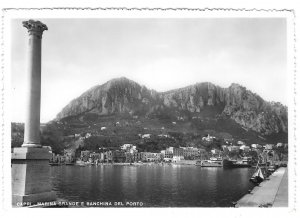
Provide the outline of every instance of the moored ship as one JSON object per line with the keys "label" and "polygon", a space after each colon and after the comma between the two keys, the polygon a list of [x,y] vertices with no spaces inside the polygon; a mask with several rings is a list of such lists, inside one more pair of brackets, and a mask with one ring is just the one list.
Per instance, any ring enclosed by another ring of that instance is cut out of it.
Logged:
{"label": "moored ship", "polygon": [[223,160],[221,158],[217,158],[213,157],[208,160],[204,160],[196,162],[197,167],[198,166],[205,167],[222,167],[223,165]]}
{"label": "moored ship", "polygon": [[228,168],[247,168],[253,166],[251,165],[252,161],[251,158],[247,157],[244,157],[243,159],[239,161],[235,160],[225,159],[223,161],[223,167]]}

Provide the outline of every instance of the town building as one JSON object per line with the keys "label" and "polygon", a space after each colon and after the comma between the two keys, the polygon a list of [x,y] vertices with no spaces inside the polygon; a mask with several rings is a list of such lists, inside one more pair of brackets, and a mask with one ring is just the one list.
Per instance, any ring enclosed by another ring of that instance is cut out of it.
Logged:
{"label": "town building", "polygon": [[90,155],[90,151],[86,150],[87,151],[81,151],[80,159],[85,162],[87,162],[89,159]]}
{"label": "town building", "polygon": [[190,160],[198,158],[200,155],[199,149],[192,147],[182,147],[183,151],[183,156],[185,160]]}
{"label": "town building", "polygon": [[126,152],[128,152],[132,154],[136,152],[137,152],[136,146],[135,146],[132,144],[122,144],[124,145],[120,146],[120,149]]}
{"label": "town building", "polygon": [[261,145],[257,144],[251,144],[251,148],[256,149],[261,149],[263,147]]}
{"label": "town building", "polygon": [[239,151],[239,148],[241,147],[233,145],[232,146],[228,146],[227,148],[230,152],[235,151]]}
{"label": "town building", "polygon": [[148,138],[148,140],[151,136],[151,134],[146,134],[142,135],[143,140],[144,138]]}
{"label": "town building", "polygon": [[113,161],[113,151],[107,151],[105,152],[104,153],[104,161],[108,163],[112,163]]}
{"label": "town building", "polygon": [[130,163],[134,162],[133,159],[133,155],[129,152],[125,152],[125,161],[126,163]]}
{"label": "town building", "polygon": [[173,147],[170,147],[166,148],[166,150],[162,150],[161,153],[161,159],[167,162],[172,161],[173,159],[173,153],[174,149]]}
{"label": "town building", "polygon": [[208,134],[207,136],[203,137],[202,136],[202,141],[204,141],[211,142],[212,141],[217,137],[211,136]]}
{"label": "town building", "polygon": [[273,144],[266,144],[264,147],[265,150],[272,150],[274,146]]}
{"label": "town building", "polygon": [[143,162],[147,162],[148,154],[149,156],[150,152],[141,152],[141,159]]}
{"label": "town building", "polygon": [[237,144],[238,145],[240,146],[245,145],[245,142],[241,141],[238,141]]}
{"label": "town building", "polygon": [[70,149],[69,150],[65,149],[64,151],[65,161],[67,163],[71,163],[75,162],[75,151]]}
{"label": "town building", "polygon": [[92,152],[94,153],[90,153],[90,162],[93,163],[100,161],[101,157],[100,153],[98,153]]}
{"label": "town building", "polygon": [[173,159],[172,157],[173,162],[178,162],[176,161],[184,160],[183,149],[184,148],[174,148],[173,151]]}
{"label": "town building", "polygon": [[117,150],[113,151],[113,156],[112,154],[113,162],[120,163],[124,163],[126,160],[125,152],[123,151],[122,151]]}
{"label": "town building", "polygon": [[245,152],[249,152],[250,151],[250,147],[245,145],[242,145],[242,147],[241,145],[239,149]]}
{"label": "town building", "polygon": [[142,153],[138,152],[136,152],[132,154],[132,156],[133,162],[137,162],[142,161]]}

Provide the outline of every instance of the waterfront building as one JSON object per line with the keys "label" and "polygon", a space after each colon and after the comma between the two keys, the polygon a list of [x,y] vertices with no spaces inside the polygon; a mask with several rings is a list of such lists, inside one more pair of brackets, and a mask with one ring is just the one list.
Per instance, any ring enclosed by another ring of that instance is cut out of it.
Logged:
{"label": "waterfront building", "polygon": [[142,161],[145,162],[147,161],[148,153],[150,152],[141,152]]}
{"label": "waterfront building", "polygon": [[66,158],[64,157],[66,156],[58,155],[57,154],[58,158],[58,163],[65,163]]}
{"label": "waterfront building", "polygon": [[112,154],[113,162],[120,163],[124,163],[126,160],[125,152],[123,151],[116,150],[112,152]]}
{"label": "waterfront building", "polygon": [[200,157],[199,155],[200,160],[205,160],[209,158],[208,152],[204,149],[199,148],[201,149],[199,149],[199,153]]}
{"label": "waterfront building", "polygon": [[164,156],[164,160],[172,160],[173,158],[173,154],[174,148],[172,147],[168,147],[170,148],[166,148]]}
{"label": "waterfront building", "polygon": [[161,156],[160,153],[155,153],[147,152],[146,155],[147,157],[146,158],[147,162],[153,162],[160,161],[161,160]]}
{"label": "waterfront building", "polygon": [[112,163],[113,161],[113,151],[107,151],[105,152],[104,153],[104,161],[108,163]]}
{"label": "waterfront building", "polygon": [[75,160],[76,159],[72,156],[69,155],[65,156],[65,162],[68,163],[73,163]]}
{"label": "waterfront building", "polygon": [[140,152],[134,152],[132,155],[133,162],[143,161],[142,160],[142,153]]}
{"label": "waterfront building", "polygon": [[181,148],[174,148],[173,151],[173,159],[172,157],[173,162],[176,162],[184,159],[183,153],[183,149]]}
{"label": "waterfront building", "polygon": [[125,152],[125,161],[126,163],[130,163],[134,162],[133,159],[133,154],[132,154],[129,152]]}
{"label": "waterfront building", "polygon": [[101,163],[105,162],[106,156],[105,157],[105,152],[101,152],[100,155],[100,162],[103,162]]}
{"label": "waterfront building", "polygon": [[200,155],[199,149],[198,148],[190,147],[181,147],[183,150],[183,155],[184,159],[189,160],[198,158]]}
{"label": "waterfront building", "polygon": [[91,163],[95,163],[95,162],[100,160],[101,158],[101,157],[100,153],[96,153],[94,152],[90,154],[90,161]]}
{"label": "waterfront building", "polygon": [[160,154],[160,158],[163,160],[167,162],[172,161],[173,157],[173,147],[169,147],[171,148],[167,148],[166,150],[162,150]]}
{"label": "waterfront building", "polygon": [[143,152],[141,152],[141,156],[140,156],[142,161],[146,162],[150,162],[161,161],[162,157],[163,156],[159,153]]}
{"label": "waterfront building", "polygon": [[70,149],[65,149],[64,152],[65,159],[66,163],[73,163],[75,160],[75,151]]}
{"label": "waterfront building", "polygon": [[86,150],[87,151],[81,151],[80,159],[85,162],[87,162],[89,159],[90,155],[90,151]]}
{"label": "waterfront building", "polygon": [[53,152],[50,158],[50,163],[58,163],[58,156],[55,154]]}

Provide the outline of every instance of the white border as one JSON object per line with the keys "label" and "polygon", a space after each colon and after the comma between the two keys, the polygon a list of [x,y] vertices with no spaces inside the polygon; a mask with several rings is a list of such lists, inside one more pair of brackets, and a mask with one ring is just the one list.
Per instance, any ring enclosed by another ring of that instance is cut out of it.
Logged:
{"label": "white border", "polygon": [[[43,18],[123,18],[185,18],[208,17],[283,17],[287,18],[288,30],[288,50],[289,94],[289,149],[289,208],[270,208],[264,209],[260,208],[242,209],[220,208],[171,208],[167,209],[157,208],[125,208],[127,209],[119,208],[115,209],[111,208],[89,208],[88,212],[83,209],[75,209],[77,213],[71,215],[70,212],[74,213],[74,209],[58,209],[65,215],[78,216],[82,217],[89,216],[92,210],[95,214],[110,216],[111,213],[116,213],[120,215],[124,215],[149,217],[158,216],[194,216],[203,214],[211,217],[224,216],[228,217],[253,216],[267,216],[274,215],[279,216],[294,215],[295,209],[297,205],[295,205],[295,194],[293,189],[296,185],[296,170],[295,165],[297,160],[295,150],[296,142],[295,135],[296,137],[295,108],[295,94],[293,94],[296,88],[294,59],[295,55],[294,48],[294,13],[286,10],[280,11],[269,10],[271,11],[263,11],[252,10],[250,11],[226,9],[228,10],[202,10],[184,10],[180,9],[176,10],[161,10],[163,9],[152,10],[148,9],[144,10],[126,10],[116,9],[104,10],[100,9],[96,10],[89,10],[73,9],[69,10],[59,9],[55,10],[51,9],[35,10],[9,10],[3,13],[4,31],[3,39],[4,45],[4,69],[4,114],[5,112],[4,123],[5,133],[4,142],[5,148],[3,157],[4,167],[4,202],[4,206],[6,215],[24,216],[25,208],[17,209],[11,209],[10,156],[10,98],[10,91],[10,27],[9,23],[12,18],[22,18],[26,19],[30,18],[43,20]],[[34,209],[29,211],[31,216],[44,216],[45,213],[50,214],[55,213],[57,209]]]}

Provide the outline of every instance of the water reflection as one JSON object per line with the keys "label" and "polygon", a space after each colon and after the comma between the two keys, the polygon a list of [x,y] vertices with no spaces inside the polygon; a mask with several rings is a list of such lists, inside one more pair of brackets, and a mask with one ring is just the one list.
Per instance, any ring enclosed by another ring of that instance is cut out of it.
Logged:
{"label": "water reflection", "polygon": [[72,166],[61,166],[51,167],[52,182],[58,197],[68,200],[73,201],[142,201],[146,207],[161,206],[193,207],[197,206],[202,207],[208,207],[217,206],[222,207],[231,206],[231,201],[236,201],[247,192],[251,185],[248,180],[254,170],[250,168],[238,169],[208,168],[203,168],[195,166],[173,165],[168,165],[162,166],[158,165],[146,166],[109,166],[90,166],[86,167]]}

